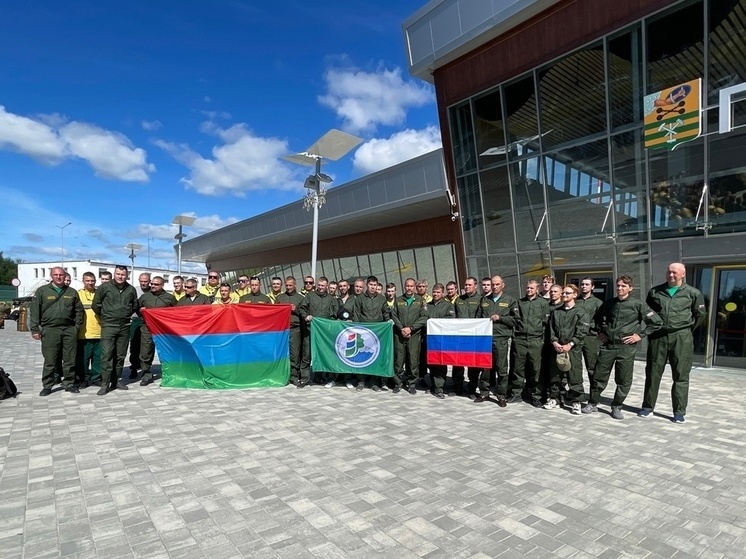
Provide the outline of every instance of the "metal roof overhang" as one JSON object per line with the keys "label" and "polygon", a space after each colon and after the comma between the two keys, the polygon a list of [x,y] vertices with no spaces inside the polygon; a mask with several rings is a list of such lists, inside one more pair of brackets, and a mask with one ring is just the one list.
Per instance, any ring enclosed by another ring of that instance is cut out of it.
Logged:
{"label": "metal roof overhang", "polygon": [[[435,151],[327,191],[325,204],[319,211],[319,239],[324,240],[449,215],[450,211],[443,161],[442,148]],[[208,263],[238,258],[253,253],[277,250],[311,241],[313,212],[303,210],[299,192],[299,201],[183,242],[182,257],[184,261]]]}

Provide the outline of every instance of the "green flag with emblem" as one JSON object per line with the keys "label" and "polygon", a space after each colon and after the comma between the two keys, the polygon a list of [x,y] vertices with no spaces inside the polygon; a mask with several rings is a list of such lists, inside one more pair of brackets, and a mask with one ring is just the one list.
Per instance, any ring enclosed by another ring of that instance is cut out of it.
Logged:
{"label": "green flag with emblem", "polygon": [[348,373],[371,375],[385,377],[393,377],[393,327],[390,322],[368,323],[354,323],[313,317],[311,329],[311,367],[315,372]]}

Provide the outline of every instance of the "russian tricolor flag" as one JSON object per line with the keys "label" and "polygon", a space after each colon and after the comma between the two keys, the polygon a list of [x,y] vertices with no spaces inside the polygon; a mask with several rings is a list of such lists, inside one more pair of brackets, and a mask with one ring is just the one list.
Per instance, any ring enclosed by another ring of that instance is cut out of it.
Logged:
{"label": "russian tricolor flag", "polygon": [[427,319],[427,361],[429,365],[450,365],[480,368],[492,368],[492,324],[489,318],[482,319]]}

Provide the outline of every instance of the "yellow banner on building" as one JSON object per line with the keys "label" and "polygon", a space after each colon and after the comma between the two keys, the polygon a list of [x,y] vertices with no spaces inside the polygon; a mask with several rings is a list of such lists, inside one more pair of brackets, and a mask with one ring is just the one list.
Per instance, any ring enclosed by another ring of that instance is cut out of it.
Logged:
{"label": "yellow banner on building", "polygon": [[665,149],[672,150],[682,143],[696,139],[701,133],[701,77],[694,80],[645,96],[644,101],[644,139],[645,147],[649,149]]}

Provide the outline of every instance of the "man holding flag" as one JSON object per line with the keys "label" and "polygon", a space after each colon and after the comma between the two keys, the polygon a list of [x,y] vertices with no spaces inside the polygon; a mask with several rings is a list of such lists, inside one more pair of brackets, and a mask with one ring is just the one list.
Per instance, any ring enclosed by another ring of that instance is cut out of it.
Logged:
{"label": "man holding flag", "polygon": [[[389,319],[389,314],[388,307],[385,296],[377,292],[378,280],[377,276],[369,276],[366,281],[367,285],[367,291],[356,297],[353,312],[353,320],[356,322],[383,322]],[[358,391],[363,390],[368,375],[359,374],[356,388]],[[375,391],[381,391],[380,379],[374,377],[370,377],[370,381],[371,389]],[[358,286],[358,279],[355,283],[356,289]]]}
{"label": "man holding flag", "polygon": [[[428,318],[438,319],[455,318],[455,310],[452,303],[444,297],[444,287],[441,283],[437,283],[433,286],[432,293],[432,301],[428,306]],[[447,365],[436,365],[428,363],[433,384],[435,396],[440,399],[446,398],[443,391],[447,374]]]}

